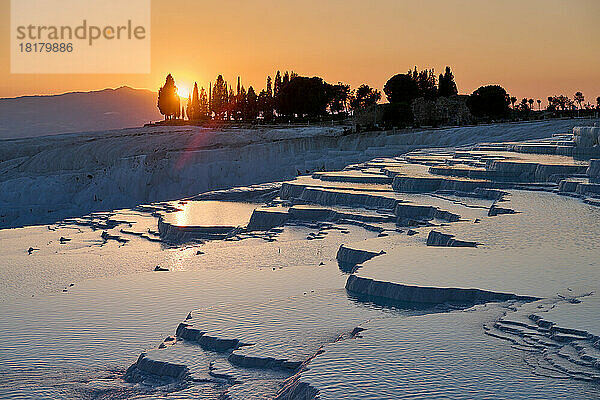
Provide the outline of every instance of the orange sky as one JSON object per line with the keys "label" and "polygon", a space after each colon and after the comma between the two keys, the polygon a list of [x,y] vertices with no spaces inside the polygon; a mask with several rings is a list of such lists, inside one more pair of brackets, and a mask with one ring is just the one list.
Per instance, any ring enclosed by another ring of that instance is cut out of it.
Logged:
{"label": "orange sky", "polygon": [[87,91],[124,85],[155,90],[162,84],[167,73],[172,72],[177,82],[190,88],[195,80],[204,87],[220,73],[232,84],[240,74],[245,86],[263,87],[266,75],[277,69],[293,69],[302,75],[318,75],[333,83],[340,81],[351,84],[353,88],[365,82],[380,89],[388,78],[415,65],[420,68],[433,67],[439,74],[446,64],[452,66],[460,93],[470,93],[482,84],[499,83],[515,96],[545,99],[549,95],[562,93],[571,96],[580,89],[590,102],[600,95],[600,0],[410,0],[293,0],[212,1],[182,0],[176,1],[152,0],[152,73],[148,75],[28,75],[10,74],[9,46],[10,0],[0,0],[0,98],[30,94],[48,94],[79,90]]}

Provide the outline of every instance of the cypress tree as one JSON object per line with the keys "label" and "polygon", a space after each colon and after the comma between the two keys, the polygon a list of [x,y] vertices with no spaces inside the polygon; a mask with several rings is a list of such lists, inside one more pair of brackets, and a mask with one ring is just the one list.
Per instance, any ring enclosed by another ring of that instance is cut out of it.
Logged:
{"label": "cypress tree", "polygon": [[209,102],[208,102],[206,93],[204,88],[201,88],[199,99],[199,117],[200,119],[204,119],[208,117],[209,111]]}
{"label": "cypress tree", "polygon": [[278,70],[275,77],[274,88],[274,97],[276,97],[279,95],[281,88],[282,84],[282,80],[281,75],[279,70]]}
{"label": "cypress tree", "polygon": [[161,114],[165,115],[165,120],[170,119],[178,113],[177,109],[179,108],[179,97],[177,94],[177,88],[175,84],[174,80],[171,74],[168,74],[166,78],[165,84],[159,89],[157,106]]}
{"label": "cypress tree", "polygon": [[439,96],[447,97],[458,94],[457,86],[454,80],[454,77],[449,66],[446,66],[444,75],[440,74],[439,77],[438,92]]}
{"label": "cypress tree", "polygon": [[272,85],[272,81],[270,76],[267,77],[266,86],[266,92],[269,97],[271,97],[273,96]]}
{"label": "cypress tree", "polygon": [[193,94],[189,102],[187,111],[188,119],[193,120],[200,119],[201,115],[200,110],[200,102],[198,88],[196,81],[194,84]]}
{"label": "cypress tree", "polygon": [[251,85],[248,90],[247,96],[246,115],[246,119],[250,121],[255,120],[258,115],[258,97],[255,92],[255,91]]}

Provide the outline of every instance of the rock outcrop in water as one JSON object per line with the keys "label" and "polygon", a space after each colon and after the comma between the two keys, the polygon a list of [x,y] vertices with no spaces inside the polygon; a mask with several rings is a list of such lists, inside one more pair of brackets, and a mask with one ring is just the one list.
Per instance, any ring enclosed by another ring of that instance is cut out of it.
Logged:
{"label": "rock outcrop in water", "polygon": [[426,245],[429,246],[455,247],[476,247],[478,243],[469,241],[465,241],[454,239],[454,235],[446,234],[432,230],[429,234],[427,240]]}
{"label": "rock outcrop in water", "polygon": [[379,209],[379,208],[393,210],[398,201],[391,196],[387,196],[374,193],[365,193],[357,191],[314,187],[309,187],[294,183],[284,183],[280,193],[280,197],[285,200],[290,200],[301,203],[316,204],[326,206],[349,206]]}
{"label": "rock outcrop in water", "polygon": [[323,207],[305,206],[295,206],[290,208],[288,212],[291,219],[302,221],[332,221],[338,218],[337,214],[334,210],[327,208]]}
{"label": "rock outcrop in water", "polygon": [[285,222],[289,220],[289,216],[288,209],[284,208],[266,207],[264,208],[258,208],[254,210],[246,229],[249,231],[266,231],[276,227],[284,225]]}
{"label": "rock outcrop in water", "polygon": [[503,208],[495,205],[495,204],[490,207],[490,208],[488,212],[488,216],[494,216],[506,214],[514,214],[517,213],[513,210],[508,208]]}
{"label": "rock outcrop in water", "polygon": [[339,248],[336,257],[337,262],[340,269],[344,272],[351,273],[355,271],[357,266],[362,263],[371,259],[377,256],[385,253],[383,250],[379,252],[370,251],[361,249],[355,249],[343,244]]}
{"label": "rock outcrop in water", "polygon": [[444,182],[444,178],[428,177],[395,176],[392,187],[395,191],[409,193],[413,193],[434,192],[441,189]]}
{"label": "rock outcrop in water", "polygon": [[237,201],[244,202],[269,202],[279,195],[282,183],[278,182],[268,183],[245,186],[206,192],[189,198],[188,200],[197,200],[195,201],[206,200]]}
{"label": "rock outcrop in water", "polygon": [[178,325],[176,332],[176,336],[186,340],[192,341],[206,349],[214,351],[226,351],[235,349],[246,344],[242,343],[237,339],[233,338],[223,338],[209,335],[205,332],[193,327],[193,325],[185,322],[183,322]]}
{"label": "rock outcrop in water", "polygon": [[530,301],[537,300],[537,298],[528,296],[520,296],[512,294],[495,292],[476,289],[425,287],[413,286],[389,282],[381,281],[350,275],[347,280],[346,285],[346,290],[363,298],[377,302],[378,299],[403,303],[419,303],[436,304],[449,303],[472,304],[478,303],[511,300]]}
{"label": "rock outcrop in water", "polygon": [[166,222],[162,216],[158,219],[158,230],[162,240],[169,243],[184,243],[196,240],[211,239],[223,239],[236,233],[238,228],[231,226],[179,226]]}
{"label": "rock outcrop in water", "polygon": [[311,386],[307,383],[303,382],[299,382],[296,380],[286,382],[286,384],[280,391],[275,399],[276,400],[312,400],[318,398],[319,391]]}
{"label": "rock outcrop in water", "polygon": [[389,212],[374,213],[345,211],[339,211],[326,207],[307,205],[296,205],[288,208],[282,207],[267,207],[255,209],[246,230],[249,231],[266,231],[279,226],[289,223],[324,222],[336,222],[361,226],[368,229],[381,232],[382,228],[368,225],[370,223],[393,222],[394,216]]}
{"label": "rock outcrop in water", "polygon": [[185,365],[156,360],[146,357],[146,353],[141,353],[137,361],[133,365],[129,367],[124,376],[125,381],[134,383],[144,380],[143,373],[163,377],[171,378],[176,380],[180,380],[184,379],[188,376],[189,372],[188,368]]}
{"label": "rock outcrop in water", "polygon": [[451,222],[456,222],[460,220],[460,215],[443,210],[438,209],[437,207],[424,205],[418,205],[402,203],[398,203],[395,209],[395,213],[398,218],[403,220],[406,219],[418,219],[422,220],[439,219]]}
{"label": "rock outcrop in water", "polygon": [[392,180],[392,177],[383,174],[359,173],[337,172],[338,173],[315,172],[312,176],[317,179],[324,181],[337,182],[341,182],[365,184],[391,184]]}

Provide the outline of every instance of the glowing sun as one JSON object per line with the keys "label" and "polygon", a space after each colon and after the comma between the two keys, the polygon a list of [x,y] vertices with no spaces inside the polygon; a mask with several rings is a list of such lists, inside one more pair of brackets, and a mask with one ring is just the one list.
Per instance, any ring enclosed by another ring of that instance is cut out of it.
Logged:
{"label": "glowing sun", "polygon": [[186,98],[189,96],[190,92],[188,88],[182,85],[178,85],[177,88],[177,92],[178,96],[182,98]]}

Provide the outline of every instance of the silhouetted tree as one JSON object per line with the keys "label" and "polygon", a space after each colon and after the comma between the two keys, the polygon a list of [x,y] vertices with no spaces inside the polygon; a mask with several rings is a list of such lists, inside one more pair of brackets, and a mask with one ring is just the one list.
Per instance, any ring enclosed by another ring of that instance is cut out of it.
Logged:
{"label": "silhouetted tree", "polygon": [[273,118],[274,104],[273,92],[272,85],[272,81],[269,75],[266,82],[266,89],[260,92],[258,98],[258,106],[260,114],[262,114],[263,118],[266,122],[271,122]]}
{"label": "silhouetted tree", "polygon": [[556,104],[560,107],[561,111],[562,109],[563,111],[568,109],[570,104],[570,100],[567,96],[561,95],[556,97],[555,98]]}
{"label": "silhouetted tree", "polygon": [[444,75],[439,74],[438,91],[438,95],[443,97],[447,97],[458,94],[457,86],[454,80],[454,77],[449,66],[446,66]]}
{"label": "silhouetted tree", "polygon": [[517,98],[513,96],[511,97],[510,98],[510,102],[514,111],[515,108],[515,103],[517,102]]}
{"label": "silhouetted tree", "polygon": [[538,99],[536,101],[538,105],[538,111],[541,111],[541,101],[542,100]]}
{"label": "silhouetted tree", "polygon": [[199,117],[200,119],[204,119],[208,118],[209,110],[209,104],[206,93],[204,88],[201,88],[199,96]]}
{"label": "silhouetted tree", "polygon": [[564,111],[568,109],[570,104],[571,103],[569,98],[568,97],[563,95],[558,95],[560,96],[550,96],[548,99],[549,104],[548,109],[555,112],[560,111]]}
{"label": "silhouetted tree", "polygon": [[352,109],[359,109],[367,107],[376,104],[381,98],[381,92],[365,84],[363,84],[357,89],[355,93],[352,97],[350,101],[350,105]]}
{"label": "silhouetted tree", "polygon": [[[410,70],[405,74],[398,74],[389,79],[384,86],[384,92],[391,103],[406,103],[410,104],[415,98],[422,97],[433,100],[438,97],[438,91],[435,74],[433,69],[428,70],[426,69],[419,72],[415,66],[414,70]],[[445,90],[452,90],[452,85],[450,84]],[[448,77],[453,83],[453,77],[451,78],[451,72],[450,71]]]}
{"label": "silhouetted tree", "polygon": [[273,100],[273,106],[276,111],[278,115],[282,115],[283,113],[280,102],[280,94],[285,86],[294,78],[299,76],[293,71],[289,72],[285,71],[282,78],[279,70],[278,70],[275,77],[274,91]]}
{"label": "silhouetted tree", "polygon": [[231,86],[229,88],[227,104],[227,118],[228,120],[235,119],[234,116],[237,105],[236,106],[237,98]]}
{"label": "silhouetted tree", "polygon": [[599,95],[596,99],[596,101],[597,103],[596,102],[597,109],[600,109],[600,97]]}
{"label": "silhouetted tree", "polygon": [[329,105],[329,108],[332,113],[339,113],[347,111],[348,105],[350,98],[351,93],[350,89],[350,85],[344,84],[338,81],[338,84],[332,86],[332,95],[333,97]]}
{"label": "silhouetted tree", "polygon": [[267,122],[271,122],[273,118],[273,114],[275,107],[274,94],[272,86],[272,79],[268,75],[266,83],[266,94],[265,103],[263,109],[263,116]]}
{"label": "silhouetted tree", "polygon": [[271,97],[273,96],[272,84],[272,80],[270,76],[267,76],[266,84],[266,88],[265,90],[267,95]]}
{"label": "silhouetted tree", "polygon": [[[214,119],[216,119],[227,120],[229,115],[230,115],[229,109],[230,105],[229,101],[228,92],[224,89],[223,92],[221,99],[215,103],[215,114]],[[216,107],[220,105],[220,111],[218,114],[216,111]],[[213,84],[213,100],[214,98],[214,86]],[[223,89],[227,88],[223,85]]]}
{"label": "silhouetted tree", "polygon": [[579,104],[579,109],[583,108],[582,107],[581,105],[585,100],[585,98],[582,92],[579,91],[575,93],[574,97],[574,101]]}
{"label": "silhouetted tree", "polygon": [[236,103],[237,112],[239,116],[239,119],[243,119],[246,118],[247,99],[247,95],[246,90],[242,84],[239,95],[237,96]]}
{"label": "silhouetted tree", "polygon": [[234,120],[241,120],[243,116],[242,113],[242,101],[240,100],[241,92],[241,77],[238,75],[237,80],[236,91],[233,97],[230,95],[229,101],[230,105],[231,114]]}
{"label": "silhouetted tree", "polygon": [[419,96],[419,89],[416,82],[412,77],[412,74],[398,74],[389,79],[384,86],[383,90],[387,98],[390,103],[410,103],[411,101]]}
{"label": "silhouetted tree", "polygon": [[200,105],[200,98],[197,84],[195,81],[194,85],[192,97],[188,101],[187,111],[188,119],[193,120],[197,120],[201,118]]}
{"label": "silhouetted tree", "polygon": [[427,99],[435,99],[438,95],[437,87],[436,82],[436,77],[433,69],[428,70],[426,69],[419,72],[416,65],[412,73],[412,79],[417,83],[418,91],[418,97],[424,97]]}
{"label": "silhouetted tree", "polygon": [[325,83],[320,77],[301,77],[297,76],[287,84],[283,84],[279,96],[279,104],[282,114],[289,116],[298,115],[299,117],[308,116],[316,116],[326,114],[326,108],[333,98],[333,94],[332,85]]}
{"label": "silhouetted tree", "polygon": [[159,89],[158,96],[158,101],[157,105],[161,114],[165,116],[165,120],[171,119],[178,113],[179,103],[179,97],[177,94],[177,88],[175,84],[174,80],[171,74],[168,74],[166,78],[165,84]]}
{"label": "silhouetted tree", "polygon": [[227,110],[228,100],[227,86],[222,76],[223,75],[218,75],[217,80],[212,88],[211,103],[211,112],[214,112],[216,118],[223,119],[224,115]]}
{"label": "silhouetted tree", "polygon": [[252,121],[256,119],[258,115],[258,97],[255,92],[254,88],[251,85],[248,89],[247,97],[246,114],[244,118],[245,120]]}
{"label": "silhouetted tree", "polygon": [[281,74],[279,70],[276,73],[274,84],[274,97],[276,97],[278,96],[281,89],[282,83]]}
{"label": "silhouetted tree", "polygon": [[497,118],[502,118],[506,117],[509,111],[509,106],[510,99],[505,89],[497,85],[489,85],[487,86],[483,86],[474,91],[469,97],[467,101],[467,105],[473,114],[478,117]]}
{"label": "silhouetted tree", "polygon": [[529,108],[532,109],[533,109],[534,100],[530,98],[529,100],[528,98]]}
{"label": "silhouetted tree", "polygon": [[259,115],[262,115],[263,119],[267,122],[271,121],[273,116],[272,111],[269,115],[270,101],[266,89],[262,89],[264,90],[261,90],[258,96],[258,109]]}
{"label": "silhouetted tree", "polygon": [[273,106],[275,110],[276,110],[278,114],[281,114],[280,106],[279,105],[279,95],[281,91],[282,85],[282,78],[279,69],[276,73],[274,81],[273,100]]}
{"label": "silhouetted tree", "polygon": [[285,71],[285,72],[282,79],[282,87],[286,85],[290,82],[290,76],[288,72],[289,71]]}

